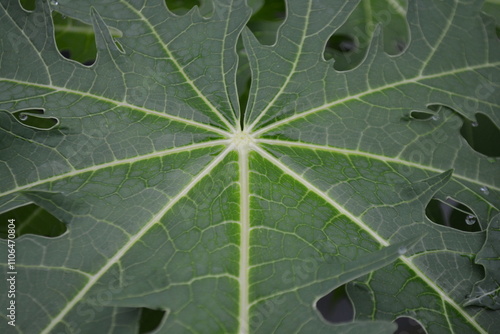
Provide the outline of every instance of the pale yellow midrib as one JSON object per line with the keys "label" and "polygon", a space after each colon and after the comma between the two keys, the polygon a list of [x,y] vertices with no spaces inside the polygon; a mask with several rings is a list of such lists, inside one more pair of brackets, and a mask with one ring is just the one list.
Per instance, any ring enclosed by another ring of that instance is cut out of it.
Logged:
{"label": "pale yellow midrib", "polygon": [[240,197],[240,248],[239,271],[239,327],[238,334],[249,334],[249,246],[250,220],[249,203],[250,199],[249,182],[249,163],[248,159],[249,151],[249,147],[246,145],[238,150],[239,158]]}

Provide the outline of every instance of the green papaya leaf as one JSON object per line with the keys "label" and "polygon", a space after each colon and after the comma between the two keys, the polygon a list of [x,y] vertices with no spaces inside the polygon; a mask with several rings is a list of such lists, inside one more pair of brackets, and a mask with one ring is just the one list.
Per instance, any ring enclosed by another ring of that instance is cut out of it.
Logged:
{"label": "green papaya leaf", "polygon": [[[419,322],[427,333],[493,333],[500,325],[500,314],[486,299],[472,302],[471,291],[496,291],[498,247],[494,248],[500,203],[499,157],[485,155],[470,145],[460,132],[465,122],[474,123],[478,113],[497,129],[500,124],[500,47],[492,17],[482,14],[482,1],[410,1],[396,19],[407,28],[408,43],[402,52],[389,55],[384,48],[384,29],[375,28],[365,56],[355,68],[340,72],[324,55],[327,42],[348,20],[359,2],[334,0],[286,0],[286,14],[271,45],[262,44],[246,25],[252,14],[266,7],[260,1],[228,0],[200,1],[200,7],[172,12],[162,0],[38,0],[31,12],[22,8],[18,1],[0,0],[0,211],[8,236],[0,241],[0,263],[8,279],[0,280],[1,295],[0,302],[5,311],[0,326],[5,333],[138,333],[144,309],[166,312],[154,333],[394,333],[396,318],[407,317]],[[90,67],[63,57],[57,49],[52,11],[93,27],[98,55]],[[67,226],[63,235],[9,234],[27,219],[13,214],[23,206],[41,208]],[[340,324],[326,322],[315,304],[320,298],[344,284],[355,311],[354,321]],[[463,224],[478,224],[473,232],[435,223],[426,216],[426,208],[432,200],[460,202],[470,210]],[[238,76],[239,54],[247,58],[252,80],[248,93]],[[249,99],[240,107],[240,94]]]}

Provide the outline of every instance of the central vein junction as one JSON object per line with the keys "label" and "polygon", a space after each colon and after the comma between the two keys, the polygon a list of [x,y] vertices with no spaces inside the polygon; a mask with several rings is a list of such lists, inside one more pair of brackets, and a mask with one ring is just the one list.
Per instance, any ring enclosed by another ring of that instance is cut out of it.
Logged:
{"label": "central vein junction", "polygon": [[247,154],[251,146],[255,145],[255,140],[253,136],[249,133],[245,131],[239,131],[235,132],[231,138],[231,144],[234,145],[235,149],[239,151],[239,152],[243,154]]}

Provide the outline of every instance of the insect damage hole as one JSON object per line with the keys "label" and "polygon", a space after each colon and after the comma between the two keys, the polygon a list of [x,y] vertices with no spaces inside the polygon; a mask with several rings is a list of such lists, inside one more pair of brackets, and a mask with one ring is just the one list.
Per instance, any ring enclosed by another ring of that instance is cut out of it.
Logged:
{"label": "insect damage hole", "polygon": [[[335,58],[334,68],[340,71],[344,71],[352,69],[362,63],[369,48],[373,40],[373,35],[376,26],[380,26],[381,32],[381,39],[383,43],[383,50],[390,55],[397,55],[403,53],[409,42],[409,28],[406,17],[407,1],[390,2],[380,1],[369,1],[365,2],[360,2],[344,23],[336,31],[330,38],[325,49],[324,59]],[[367,4],[369,8],[367,12]]]}
{"label": "insect damage hole", "polygon": [[331,323],[343,323],[348,322],[353,320],[354,316],[354,309],[352,304],[346,293],[345,285],[342,285],[321,298],[316,302],[316,307],[319,312],[323,318],[327,321]]}
{"label": "insect damage hole", "polygon": [[355,37],[345,34],[333,34],[329,39],[326,45],[324,52],[324,56],[325,60],[336,58],[340,54],[347,54],[352,52],[356,52],[358,47],[358,43]]}
{"label": "insect damage hole", "polygon": [[477,217],[469,207],[450,198],[444,200],[432,198],[426,207],[425,212],[427,217],[433,222],[437,224],[446,226],[466,232],[476,232],[482,230]]}
{"label": "insect damage hole", "polygon": [[439,119],[439,115],[435,112],[426,111],[414,110],[410,112],[410,115],[411,119],[420,120],[425,120],[423,121],[430,120],[437,120]]}
{"label": "insect damage hole", "polygon": [[[76,19],[64,15],[54,10],[52,14],[54,25],[54,33],[57,49],[63,57],[76,61],[86,66],[90,66],[94,64],[97,56],[97,51],[95,35],[93,26]],[[123,36],[123,33],[119,30],[110,26],[109,28],[110,33],[114,40],[116,46],[123,54],[124,50],[123,47],[117,39]]]}
{"label": "insect damage hole", "polygon": [[148,308],[141,308],[140,325],[139,333],[150,333],[156,330],[161,324],[165,320],[166,310],[156,310]]}
{"label": "insect damage hole", "polygon": [[276,41],[278,29],[284,22],[287,12],[285,0],[275,0],[273,1],[266,1],[261,4],[261,6],[252,6],[254,11],[247,25],[252,32],[262,45],[273,45]]}
{"label": "insect damage hole", "polygon": [[395,322],[398,327],[395,333],[393,334],[425,334],[427,333],[423,326],[417,321],[415,319],[408,317],[400,317],[395,320]]}
{"label": "insect damage hole", "polygon": [[7,239],[7,223],[9,219],[15,219],[16,223],[15,233],[17,238],[26,234],[30,234],[53,238],[63,235],[67,230],[66,225],[47,211],[36,204],[27,204],[29,205],[22,206],[7,212],[0,214],[0,239]]}
{"label": "insect damage hole", "polygon": [[95,42],[95,34],[92,26],[78,20],[66,16],[53,10],[52,14],[54,25],[54,32],[57,49],[63,57],[76,61],[86,66],[92,65],[95,61],[97,54],[97,50]]}
{"label": "insect damage hole", "polygon": [[166,5],[169,10],[177,15],[183,15],[190,11],[194,6],[200,6],[200,1],[196,0],[165,0]]}
{"label": "insect damage hole", "polygon": [[474,121],[464,119],[463,124],[460,130],[460,133],[470,146],[472,148],[476,151],[489,157],[500,157],[500,139],[500,130],[487,115],[480,113],[475,113],[476,120]]}
{"label": "insect damage hole", "polygon": [[33,11],[35,8],[35,0],[20,0],[20,3],[24,10],[25,9],[27,11]]}
{"label": "insect damage hole", "polygon": [[16,118],[18,122],[26,126],[40,130],[49,130],[55,127],[59,122],[57,118],[44,115],[45,111],[42,109],[22,109],[24,110],[19,110],[12,113],[12,115]]}

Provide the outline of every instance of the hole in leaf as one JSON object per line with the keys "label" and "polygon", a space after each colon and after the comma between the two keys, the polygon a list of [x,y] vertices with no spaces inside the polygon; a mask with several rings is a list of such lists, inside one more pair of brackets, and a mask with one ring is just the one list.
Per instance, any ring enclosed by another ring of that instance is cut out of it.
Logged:
{"label": "hole in leaf", "polygon": [[167,312],[163,310],[155,310],[147,308],[142,308],[141,310],[140,327],[139,332],[140,334],[149,333],[153,331],[159,327]]}
{"label": "hole in leaf", "polygon": [[450,109],[444,106],[435,104],[431,104],[433,105],[428,105],[428,109],[435,112],[438,112],[443,108],[450,110]]}
{"label": "hole in leaf", "polygon": [[324,56],[325,59],[335,58],[334,68],[341,71],[349,70],[354,68],[362,62],[373,39],[373,32],[378,24],[381,28],[381,38],[383,42],[383,48],[385,52],[391,55],[399,54],[405,50],[409,40],[409,30],[406,18],[407,1],[362,1],[357,6],[343,25],[336,30],[327,43]]}
{"label": "hole in leaf", "polygon": [[500,20],[498,19],[500,16],[500,7],[497,2],[493,1],[485,1],[482,8],[482,11],[489,16],[493,18],[492,20],[489,19],[485,21],[486,27],[490,29],[496,33],[497,38],[500,38]]}
{"label": "hole in leaf", "polygon": [[[261,44],[270,45],[275,44],[277,30],[284,20],[286,15],[286,6],[284,0],[274,1],[254,0],[247,3],[252,8],[253,13],[247,25],[252,31]],[[237,84],[240,106],[240,125],[243,130],[244,127],[244,113],[248,101],[251,82],[251,75],[248,58],[244,48],[241,35],[237,44],[237,52],[239,57],[237,73]]]}
{"label": "hole in leaf", "polygon": [[197,0],[165,0],[167,7],[171,12],[176,14],[177,15],[182,15],[186,13],[190,10],[195,6],[200,6],[200,2]]}
{"label": "hole in leaf", "polygon": [[463,137],[474,150],[489,157],[500,157],[500,130],[491,120],[487,115],[480,113],[476,113],[476,121],[472,121],[464,119],[460,132]]}
{"label": "hole in leaf", "polygon": [[248,101],[250,88],[251,84],[251,79],[248,79],[245,86],[243,86],[243,91],[239,94],[240,110],[241,116],[240,121],[240,125],[241,129],[245,129],[245,112]]}
{"label": "hole in leaf", "polygon": [[354,310],[351,302],[348,297],[346,292],[345,285],[342,285],[329,293],[317,301],[316,307],[325,320],[332,323],[342,323],[352,321],[354,317]]}
{"label": "hole in leaf", "polygon": [[60,50],[61,55],[66,58],[69,59],[71,59],[71,55],[70,50]]}
{"label": "hole in leaf", "polygon": [[356,51],[358,47],[357,43],[354,37],[346,34],[333,34],[327,42],[324,53],[324,58],[327,60],[334,58],[337,58],[338,53],[344,54]]}
{"label": "hole in leaf", "polygon": [[399,326],[394,334],[423,334],[427,333],[421,324],[415,320],[411,318],[407,317],[400,317],[395,320],[395,323]]}
{"label": "hole in leaf", "polygon": [[419,120],[437,120],[439,116],[435,113],[425,111],[414,110],[410,112],[410,116],[412,119]]}
{"label": "hole in leaf", "polygon": [[284,0],[267,0],[259,6],[254,6],[255,8],[259,8],[251,17],[247,25],[259,41],[261,43],[265,45],[271,45],[275,43],[278,29],[284,21],[286,14],[286,6]]}
{"label": "hole in leaf", "polygon": [[22,124],[26,126],[34,128],[40,130],[49,130],[58,124],[58,119],[54,117],[50,117],[44,116],[44,109],[27,109],[25,110],[20,110],[13,113],[14,117]]}
{"label": "hole in leaf", "polygon": [[120,52],[125,53],[124,49],[121,43],[120,43],[115,37],[114,42],[116,46],[120,51]]}
{"label": "hole in leaf", "polygon": [[448,198],[444,201],[439,199],[433,198],[428,204],[425,210],[426,216],[435,223],[457,229],[462,231],[471,232],[481,231],[481,228],[478,219],[470,208],[463,204],[456,201],[451,198]]}
{"label": "hole in leaf", "polygon": [[75,19],[67,17],[53,10],[52,14],[53,18],[56,43],[59,51],[64,57],[81,63],[87,66],[92,65],[95,61],[97,53],[94,31],[92,26]]}
{"label": "hole in leaf", "polygon": [[35,0],[20,0],[20,3],[23,8],[28,11],[33,11],[35,8]]}
{"label": "hole in leaf", "polygon": [[394,48],[397,52],[397,54],[402,53],[406,48],[407,44],[403,41],[395,41],[394,44]]}
{"label": "hole in leaf", "polygon": [[65,224],[52,215],[44,209],[34,204],[29,204],[4,213],[0,214],[0,238],[7,239],[9,227],[9,219],[14,219],[15,228],[14,228],[16,237],[27,234],[32,234],[47,237],[57,237],[65,233],[67,229]]}

